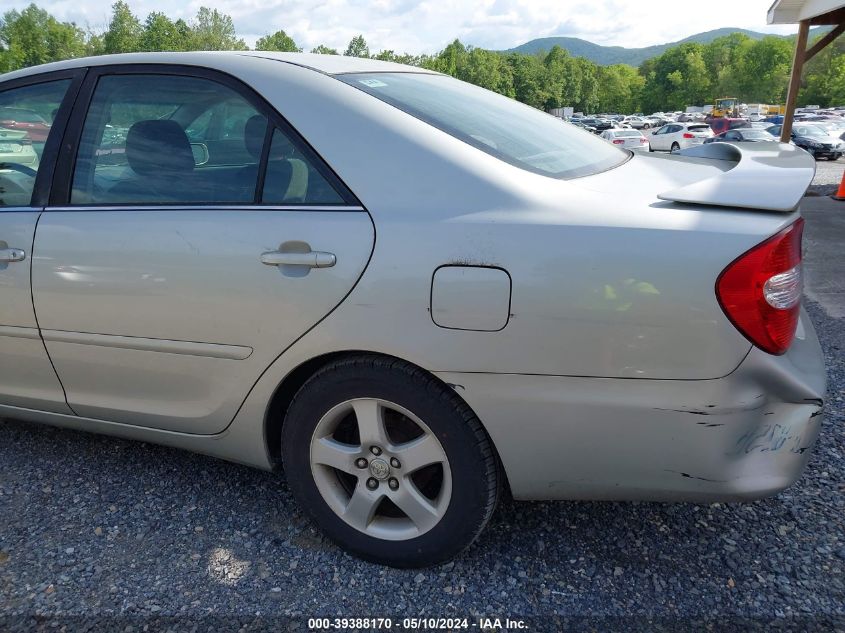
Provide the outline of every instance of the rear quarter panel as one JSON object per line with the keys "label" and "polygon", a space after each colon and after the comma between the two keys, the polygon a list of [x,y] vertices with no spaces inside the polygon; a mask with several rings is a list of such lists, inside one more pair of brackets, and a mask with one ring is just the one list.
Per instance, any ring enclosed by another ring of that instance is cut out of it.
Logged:
{"label": "rear quarter panel", "polygon": [[[721,270],[738,255],[794,220],[794,216],[689,207],[657,200],[656,193],[717,172],[711,161],[666,162],[639,155],[620,168],[592,177],[564,182],[512,167],[329,76],[268,60],[253,60],[248,78],[325,158],[374,216],[378,240],[368,270],[346,301],[294,347],[304,346],[303,358],[338,349],[374,350],[402,357],[432,370],[672,379],[704,379],[724,376],[738,366],[751,347],[722,314],[713,286]],[[514,280],[510,323],[500,332],[455,331],[436,327],[429,314],[432,272],[443,264],[472,264],[503,267]],[[284,361],[295,362],[296,352]]]}

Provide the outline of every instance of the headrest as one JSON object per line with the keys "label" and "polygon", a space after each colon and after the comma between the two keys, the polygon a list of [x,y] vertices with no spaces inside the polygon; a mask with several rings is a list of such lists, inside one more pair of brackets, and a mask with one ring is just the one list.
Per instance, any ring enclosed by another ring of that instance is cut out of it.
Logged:
{"label": "headrest", "polygon": [[135,123],[129,129],[126,139],[126,157],[131,168],[139,175],[186,173],[191,172],[195,166],[195,162],[188,138],[179,124],[171,120],[143,120]]}
{"label": "headrest", "polygon": [[249,118],[244,125],[244,142],[247,150],[256,160],[260,160],[264,142],[267,126],[267,120],[263,115],[257,114]]}

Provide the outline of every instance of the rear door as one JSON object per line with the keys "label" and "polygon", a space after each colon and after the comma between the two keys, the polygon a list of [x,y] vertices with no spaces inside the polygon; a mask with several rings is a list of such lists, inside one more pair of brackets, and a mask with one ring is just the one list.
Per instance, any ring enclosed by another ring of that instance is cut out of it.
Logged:
{"label": "rear door", "polygon": [[81,416],[189,433],[210,434],[222,431],[231,421],[253,384],[276,357],[344,300],[364,270],[374,244],[374,231],[370,217],[332,172],[279,115],[245,85],[233,79],[193,67],[104,67],[89,74],[71,123],[78,137],[57,171],[53,197],[38,226],[33,273],[34,302],[44,340],[74,410]]}
{"label": "rear door", "polygon": [[21,113],[44,120],[50,134],[18,126],[15,121],[8,122],[10,129],[0,125],[0,405],[72,414],[39,334],[38,325],[33,308],[30,281],[33,239],[59,146],[62,124],[81,76],[76,71],[41,75],[0,84],[0,112]]}

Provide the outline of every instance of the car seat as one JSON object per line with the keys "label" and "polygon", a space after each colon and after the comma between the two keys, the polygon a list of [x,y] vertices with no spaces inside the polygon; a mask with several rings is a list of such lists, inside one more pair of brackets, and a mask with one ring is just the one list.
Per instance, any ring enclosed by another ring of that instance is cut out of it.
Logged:
{"label": "car seat", "polygon": [[170,120],[142,120],[133,124],[127,132],[125,150],[127,163],[134,174],[133,178],[121,181],[110,190],[107,197],[122,202],[167,202],[200,201],[211,199],[205,192],[197,191],[191,180],[195,163],[188,137],[177,122]]}

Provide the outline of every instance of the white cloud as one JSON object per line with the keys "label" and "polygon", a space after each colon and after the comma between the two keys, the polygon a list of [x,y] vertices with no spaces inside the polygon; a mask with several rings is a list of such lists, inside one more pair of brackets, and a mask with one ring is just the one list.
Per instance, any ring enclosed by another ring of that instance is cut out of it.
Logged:
{"label": "white cloud", "polygon": [[[463,0],[459,2],[434,0],[129,0],[132,10],[143,19],[151,11],[161,11],[174,18],[190,19],[201,5],[210,6],[232,16],[239,34],[251,44],[262,35],[283,29],[307,50],[320,43],[342,49],[355,34],[363,33],[372,51],[392,49],[398,52],[434,53],[457,37],[465,43],[492,49],[506,49],[535,38],[562,35],[582,38],[599,44],[636,47],[675,41],[695,33],[727,26],[776,33],[796,32],[798,27],[766,27],[766,12],[772,0],[745,0],[731,4],[728,10],[714,10],[707,5],[691,5],[673,0],[651,0],[645,3],[632,0]],[[37,4],[60,18],[98,29],[106,27],[110,11],[102,0],[43,0]],[[10,0],[11,8],[23,9],[31,0]]]}

